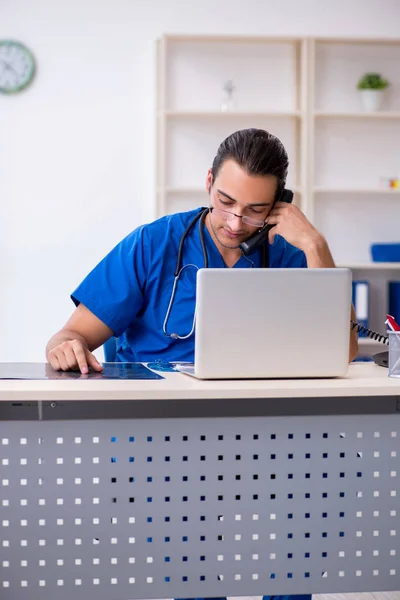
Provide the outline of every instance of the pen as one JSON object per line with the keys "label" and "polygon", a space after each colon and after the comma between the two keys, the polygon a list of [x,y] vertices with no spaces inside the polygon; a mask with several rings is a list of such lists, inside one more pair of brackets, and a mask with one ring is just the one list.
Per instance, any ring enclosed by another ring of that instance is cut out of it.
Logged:
{"label": "pen", "polygon": [[394,317],[390,315],[386,315],[386,319],[385,324],[387,324],[392,331],[400,331],[400,327],[395,320]]}

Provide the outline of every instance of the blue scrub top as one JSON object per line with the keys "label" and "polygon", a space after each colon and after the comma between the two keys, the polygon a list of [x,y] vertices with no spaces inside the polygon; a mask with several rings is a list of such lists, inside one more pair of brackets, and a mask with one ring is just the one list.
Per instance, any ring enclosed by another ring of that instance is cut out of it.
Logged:
{"label": "blue scrub top", "polygon": [[[160,359],[168,361],[194,361],[194,335],[185,340],[173,339],[163,334],[163,325],[171,295],[180,239],[186,228],[201,208],[191,211],[165,216],[151,223],[139,227],[123,239],[88,275],[70,296],[76,305],[82,303],[112,330],[118,339],[117,360],[123,362],[145,362]],[[191,330],[195,306],[197,268],[205,267],[199,233],[199,220],[188,234],[183,245],[182,266],[189,265],[181,275],[167,326],[167,332],[185,336]],[[269,249],[270,268],[307,268],[307,263],[304,253],[288,243],[278,235]],[[222,269],[226,266],[205,225],[204,238],[210,267]],[[261,267],[261,253],[259,249],[246,258],[242,256],[233,268]]]}

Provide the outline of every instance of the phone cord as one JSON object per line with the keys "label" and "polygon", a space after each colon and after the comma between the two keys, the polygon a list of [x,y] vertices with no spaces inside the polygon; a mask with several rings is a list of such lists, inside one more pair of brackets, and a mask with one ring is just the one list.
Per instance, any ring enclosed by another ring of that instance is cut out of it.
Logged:
{"label": "phone cord", "polygon": [[388,344],[388,336],[383,335],[373,331],[363,326],[356,322],[351,320],[351,330],[356,330],[357,332],[358,333],[365,334],[370,338],[379,342],[386,344]]}

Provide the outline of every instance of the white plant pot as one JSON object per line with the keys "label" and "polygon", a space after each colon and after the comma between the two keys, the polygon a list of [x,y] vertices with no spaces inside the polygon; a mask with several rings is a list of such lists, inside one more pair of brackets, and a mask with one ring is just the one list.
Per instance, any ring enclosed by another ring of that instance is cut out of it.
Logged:
{"label": "white plant pot", "polygon": [[384,91],[382,90],[360,90],[360,94],[361,98],[362,106],[365,112],[375,112],[379,110],[382,104]]}

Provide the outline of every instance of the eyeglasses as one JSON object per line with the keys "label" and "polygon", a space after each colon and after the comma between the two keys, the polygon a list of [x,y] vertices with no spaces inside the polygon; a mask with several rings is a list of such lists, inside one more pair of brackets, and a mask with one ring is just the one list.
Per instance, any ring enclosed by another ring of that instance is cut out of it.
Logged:
{"label": "eyeglasses", "polygon": [[221,218],[227,221],[231,221],[235,218],[241,218],[242,222],[248,225],[259,228],[264,227],[266,221],[256,219],[243,215],[238,215],[234,213],[221,209],[216,208],[214,207],[210,207],[210,213],[215,214]]}

